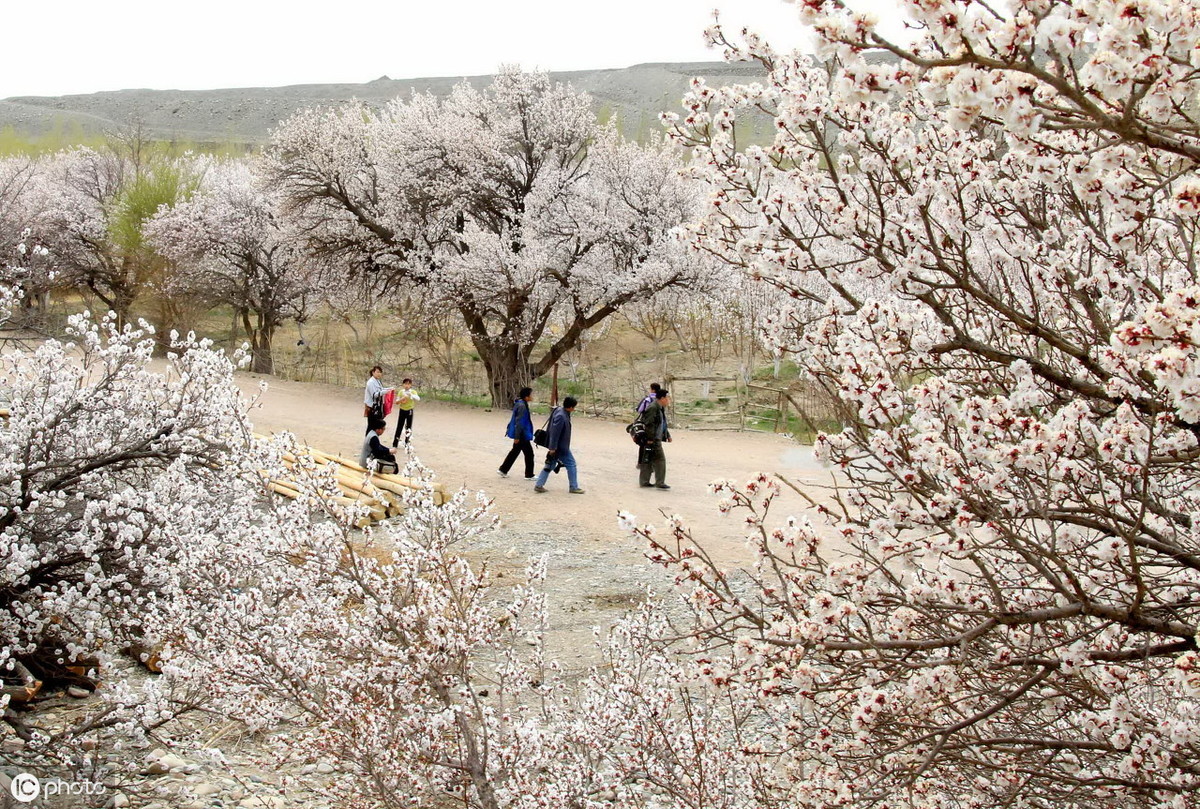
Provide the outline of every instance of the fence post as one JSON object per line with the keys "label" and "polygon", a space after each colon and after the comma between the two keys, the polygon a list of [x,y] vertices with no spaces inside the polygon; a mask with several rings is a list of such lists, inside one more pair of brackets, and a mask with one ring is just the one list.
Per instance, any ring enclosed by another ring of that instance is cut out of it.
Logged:
{"label": "fence post", "polygon": [[746,423],[745,420],[746,406],[750,393],[750,389],[744,379],[736,382],[735,393],[738,402],[739,422],[739,430],[744,432]]}

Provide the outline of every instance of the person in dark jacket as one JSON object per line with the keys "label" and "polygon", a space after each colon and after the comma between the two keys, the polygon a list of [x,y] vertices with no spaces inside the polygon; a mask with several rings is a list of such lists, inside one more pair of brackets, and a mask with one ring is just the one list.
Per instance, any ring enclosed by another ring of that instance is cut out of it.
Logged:
{"label": "person in dark jacket", "polygon": [[375,460],[378,464],[380,471],[398,471],[399,467],[394,452],[386,447],[379,439],[386,430],[386,421],[378,418],[371,418],[368,423],[368,428],[365,435],[359,459],[360,465],[366,467],[369,460]]}
{"label": "person in dark jacket", "polygon": [[534,429],[529,404],[532,398],[532,388],[523,387],[513,404],[512,414],[506,432],[506,437],[512,439],[512,447],[498,470],[499,475],[506,478],[519,453],[524,455],[525,479],[534,480],[534,454],[532,444]]}
{"label": "person in dark jacket", "polygon": [[540,493],[546,492],[545,484],[551,471],[555,471],[558,466],[566,467],[568,474],[569,492],[575,494],[581,494],[585,491],[579,487],[576,462],[570,448],[571,434],[571,415],[577,405],[577,399],[569,396],[564,399],[562,407],[555,410],[551,417],[548,430],[548,449],[546,463],[535,482],[534,491]]}
{"label": "person in dark jacket", "polygon": [[[641,417],[646,429],[638,461],[640,487],[654,486],[660,489],[671,488],[665,481],[666,471],[666,463],[663,443],[672,441],[668,428],[666,408],[670,405],[669,390],[661,389],[656,392],[656,400],[648,406]],[[654,485],[650,481],[652,471],[655,479]]]}
{"label": "person in dark jacket", "polygon": [[651,383],[647,394],[639,403],[636,407],[636,411],[640,414],[645,412],[646,408],[656,400],[657,393],[662,387],[657,383]]}

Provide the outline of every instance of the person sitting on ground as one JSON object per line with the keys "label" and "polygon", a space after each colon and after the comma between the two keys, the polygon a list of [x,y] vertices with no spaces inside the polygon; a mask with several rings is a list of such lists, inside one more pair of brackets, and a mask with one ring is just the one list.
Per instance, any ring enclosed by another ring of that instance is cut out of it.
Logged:
{"label": "person sitting on ground", "polygon": [[380,471],[399,471],[399,466],[393,451],[385,446],[378,438],[386,431],[386,420],[373,418],[368,421],[368,428],[363,443],[359,459],[359,464],[368,469],[368,461],[375,461]]}

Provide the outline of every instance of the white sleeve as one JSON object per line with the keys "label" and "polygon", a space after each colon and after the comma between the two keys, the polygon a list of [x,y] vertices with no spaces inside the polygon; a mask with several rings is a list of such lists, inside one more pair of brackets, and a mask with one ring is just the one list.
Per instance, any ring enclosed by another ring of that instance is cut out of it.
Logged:
{"label": "white sleeve", "polygon": [[367,381],[364,397],[364,404],[368,406],[373,406],[383,390],[382,382],[372,377]]}

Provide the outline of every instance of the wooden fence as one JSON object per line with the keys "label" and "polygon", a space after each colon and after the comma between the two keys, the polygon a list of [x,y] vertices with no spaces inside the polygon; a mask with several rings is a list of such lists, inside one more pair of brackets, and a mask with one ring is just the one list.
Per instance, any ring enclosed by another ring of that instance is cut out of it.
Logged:
{"label": "wooden fence", "polygon": [[837,415],[833,403],[823,391],[797,381],[785,386],[744,382],[736,377],[715,377],[666,377],[665,384],[672,394],[671,420],[673,424],[699,430],[733,430],[814,434],[819,430],[837,429]]}

